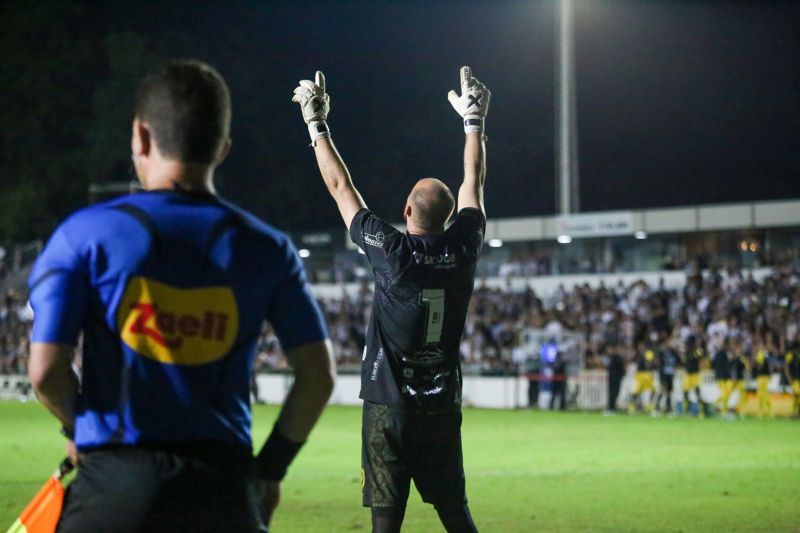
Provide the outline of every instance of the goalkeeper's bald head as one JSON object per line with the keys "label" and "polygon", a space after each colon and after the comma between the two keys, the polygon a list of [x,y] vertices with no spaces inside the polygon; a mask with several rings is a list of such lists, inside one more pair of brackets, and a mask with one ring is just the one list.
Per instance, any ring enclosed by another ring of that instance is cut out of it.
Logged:
{"label": "goalkeeper's bald head", "polygon": [[440,233],[444,231],[444,226],[454,210],[455,204],[454,196],[448,187],[440,180],[433,178],[425,178],[418,181],[408,197],[404,212],[405,219],[410,233]]}

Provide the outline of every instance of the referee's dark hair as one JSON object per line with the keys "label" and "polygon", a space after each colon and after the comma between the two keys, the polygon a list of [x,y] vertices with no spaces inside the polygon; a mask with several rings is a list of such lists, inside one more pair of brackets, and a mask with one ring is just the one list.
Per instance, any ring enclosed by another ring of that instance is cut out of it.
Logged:
{"label": "referee's dark hair", "polygon": [[220,74],[208,64],[194,60],[173,60],[161,66],[147,75],[140,84],[137,91],[134,112],[136,118],[147,124],[163,157],[187,163],[212,164],[218,156],[223,143],[228,140],[230,132],[231,106],[229,89]]}

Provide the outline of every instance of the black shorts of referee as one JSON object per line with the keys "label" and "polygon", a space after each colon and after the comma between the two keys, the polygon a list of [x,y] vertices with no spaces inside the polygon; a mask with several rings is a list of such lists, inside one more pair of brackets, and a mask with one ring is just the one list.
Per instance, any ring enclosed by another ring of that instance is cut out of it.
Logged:
{"label": "black shorts of referee", "polygon": [[367,507],[384,507],[405,508],[412,479],[424,502],[441,509],[461,508],[467,503],[460,430],[462,421],[461,408],[454,408],[443,412],[429,413],[412,410],[407,408],[373,403],[365,401],[362,414],[362,493],[363,505]]}
{"label": "black shorts of referee", "polygon": [[100,448],[81,454],[77,477],[67,488],[62,513],[57,529],[57,533],[144,532],[252,532],[266,531],[259,517],[258,492],[252,452],[242,447],[214,442],[188,445],[117,446]]}

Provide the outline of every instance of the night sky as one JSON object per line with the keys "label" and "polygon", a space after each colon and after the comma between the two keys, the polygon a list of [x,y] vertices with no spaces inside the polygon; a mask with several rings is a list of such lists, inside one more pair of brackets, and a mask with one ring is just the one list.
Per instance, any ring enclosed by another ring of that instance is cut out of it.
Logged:
{"label": "night sky", "polygon": [[[198,57],[216,66],[231,86],[234,107],[232,155],[217,172],[220,192],[280,226],[303,230],[338,226],[338,214],[319,177],[298,108],[289,101],[297,81],[323,69],[327,77],[332,109],[329,122],[335,140],[369,206],[388,219],[398,220],[407,191],[419,177],[437,176],[456,189],[461,179],[463,137],[459,118],[447,102],[446,91],[457,88],[459,66],[467,64],[493,92],[487,123],[488,172],[486,202],[490,217],[549,215],[554,212],[555,134],[555,2],[546,1],[402,1],[105,3],[91,9],[92,31],[135,32],[162,46],[167,57]],[[798,3],[578,0],[576,11],[577,96],[582,210],[588,211],[800,197],[800,7]]]}

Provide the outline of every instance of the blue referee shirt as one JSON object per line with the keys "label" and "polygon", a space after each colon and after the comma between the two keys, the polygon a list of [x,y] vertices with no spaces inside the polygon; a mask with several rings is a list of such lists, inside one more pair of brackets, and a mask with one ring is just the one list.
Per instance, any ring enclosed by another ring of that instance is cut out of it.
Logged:
{"label": "blue referee shirt", "polygon": [[75,442],[81,451],[105,445],[213,440],[239,444],[251,448],[249,386],[256,342],[265,318],[272,324],[286,351],[328,337],[317,303],[311,295],[300,259],[288,237],[251,215],[213,195],[152,190],[90,207],[75,213],[56,230],[35,265],[29,281],[34,312],[32,342],[73,344],[83,331],[82,382],[76,417]]}

